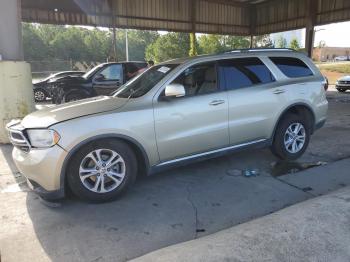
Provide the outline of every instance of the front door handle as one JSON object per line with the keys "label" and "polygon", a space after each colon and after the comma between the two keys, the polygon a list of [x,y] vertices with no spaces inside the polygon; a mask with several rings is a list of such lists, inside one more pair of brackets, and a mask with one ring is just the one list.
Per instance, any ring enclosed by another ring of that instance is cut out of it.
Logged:
{"label": "front door handle", "polygon": [[285,90],[283,89],[277,89],[272,92],[275,94],[281,94],[285,92]]}
{"label": "front door handle", "polygon": [[225,101],[223,100],[213,100],[213,101],[209,103],[209,105],[214,106],[215,106],[225,103]]}

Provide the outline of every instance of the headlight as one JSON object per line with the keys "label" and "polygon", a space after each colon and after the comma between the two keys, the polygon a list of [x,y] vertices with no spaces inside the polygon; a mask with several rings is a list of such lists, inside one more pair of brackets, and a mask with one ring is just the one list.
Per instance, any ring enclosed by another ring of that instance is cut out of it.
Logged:
{"label": "headlight", "polygon": [[27,130],[27,132],[30,142],[33,147],[40,148],[47,148],[57,144],[60,139],[60,135],[54,130],[44,129],[29,129],[31,130]]}

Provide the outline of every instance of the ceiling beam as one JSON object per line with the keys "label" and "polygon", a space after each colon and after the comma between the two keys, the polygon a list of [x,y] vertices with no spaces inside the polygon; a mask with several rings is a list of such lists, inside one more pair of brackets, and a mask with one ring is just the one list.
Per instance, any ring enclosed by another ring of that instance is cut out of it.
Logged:
{"label": "ceiling beam", "polygon": [[249,7],[250,4],[245,2],[240,2],[232,0],[202,0],[200,1],[209,2],[223,4],[232,6],[241,7]]}

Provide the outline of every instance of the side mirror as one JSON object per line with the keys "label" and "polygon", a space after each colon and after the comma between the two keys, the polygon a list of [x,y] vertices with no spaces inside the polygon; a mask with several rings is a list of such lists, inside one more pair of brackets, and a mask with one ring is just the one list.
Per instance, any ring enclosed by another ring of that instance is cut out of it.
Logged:
{"label": "side mirror", "polygon": [[95,76],[94,80],[97,81],[103,81],[105,79],[104,75],[100,74],[99,74]]}
{"label": "side mirror", "polygon": [[171,84],[167,86],[166,85],[165,92],[165,97],[182,97],[186,94],[184,86],[180,84]]}

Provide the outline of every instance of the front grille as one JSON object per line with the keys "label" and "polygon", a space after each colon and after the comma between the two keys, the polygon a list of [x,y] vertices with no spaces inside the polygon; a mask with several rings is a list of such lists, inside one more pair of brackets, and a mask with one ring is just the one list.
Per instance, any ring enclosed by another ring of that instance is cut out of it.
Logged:
{"label": "front grille", "polygon": [[23,128],[19,125],[17,125],[13,126],[7,127],[8,132],[11,143],[17,148],[27,153],[31,150],[31,146],[24,132]]}
{"label": "front grille", "polygon": [[339,81],[339,84],[350,84],[350,81]]}

